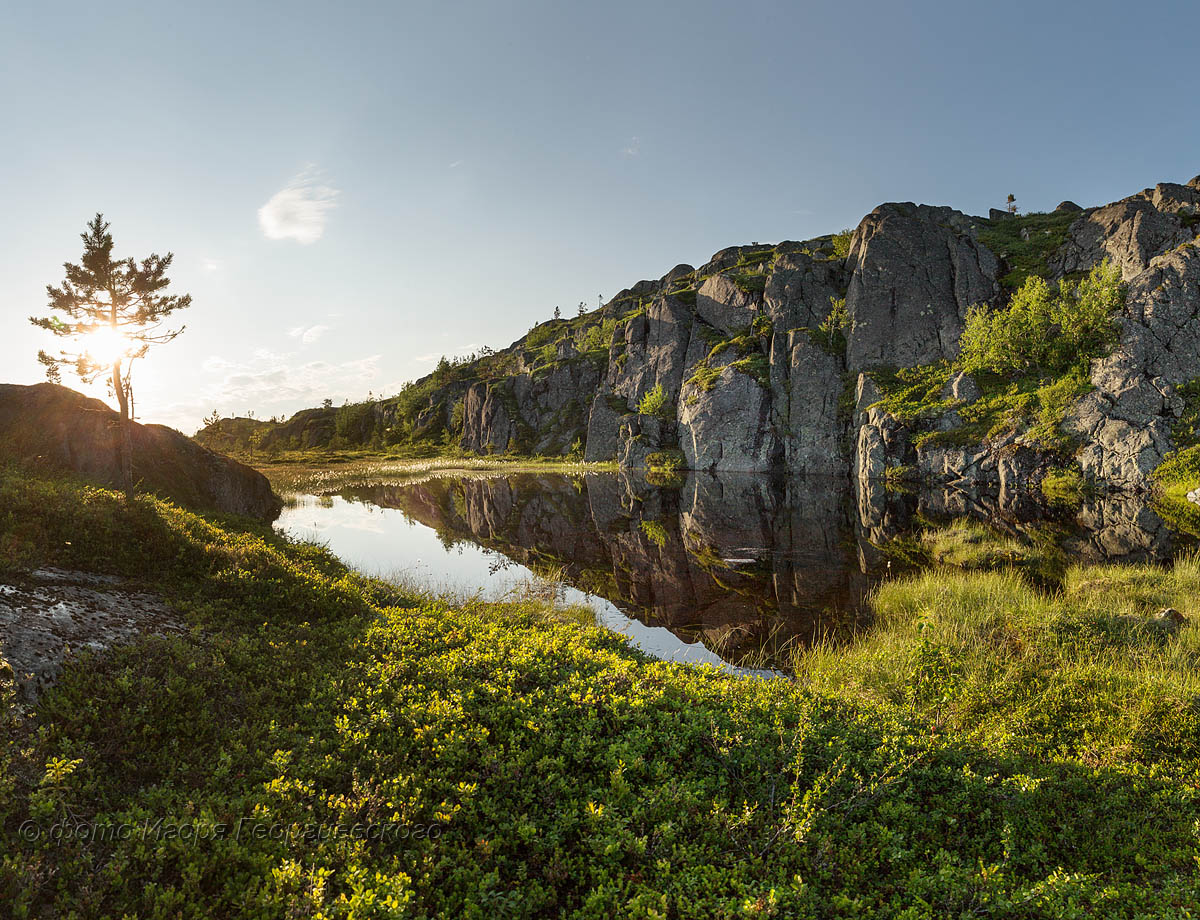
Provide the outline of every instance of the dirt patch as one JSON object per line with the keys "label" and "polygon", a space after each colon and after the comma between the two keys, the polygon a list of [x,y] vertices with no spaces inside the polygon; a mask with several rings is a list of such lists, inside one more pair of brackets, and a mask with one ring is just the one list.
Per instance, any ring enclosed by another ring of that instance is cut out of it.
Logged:
{"label": "dirt patch", "polygon": [[185,630],[184,622],[158,596],[129,589],[120,578],[50,568],[37,570],[23,580],[0,583],[0,657],[10,668],[21,696],[26,703],[35,703],[39,694],[56,680],[64,663],[84,652],[99,652],[147,634],[162,635]]}

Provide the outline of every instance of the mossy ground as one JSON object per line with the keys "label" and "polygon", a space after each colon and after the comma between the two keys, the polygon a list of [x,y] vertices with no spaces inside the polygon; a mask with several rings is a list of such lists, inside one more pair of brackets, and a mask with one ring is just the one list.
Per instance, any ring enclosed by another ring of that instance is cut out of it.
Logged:
{"label": "mossy ground", "polygon": [[[704,917],[1191,916],[1200,900],[1197,876],[1200,764],[1200,699],[1196,635],[1165,639],[1111,617],[1167,605],[1200,616],[1200,562],[1188,558],[1169,570],[1142,567],[1073,569],[1058,595],[1035,590],[1016,573],[938,571],[890,584],[877,595],[877,628],[849,647],[817,649],[799,661],[799,681],[733,679],[714,670],[649,660],[612,634],[536,604],[451,606],[354,575],[319,548],[292,543],[241,520],[202,518],[146,497],[129,506],[109,491],[7,471],[0,474],[0,560],[10,575],[43,564],[123,574],[168,598],[194,627],[186,637],[148,640],[72,667],[32,714],[7,710],[0,792],[0,902],[9,916],[217,917],[572,916]],[[143,822],[161,819],[197,828],[245,820],[285,831],[279,837],[32,840],[17,831],[25,824]],[[305,827],[364,823],[439,830],[384,840],[307,837]]]}
{"label": "mossy ground", "polygon": [[[881,392],[880,407],[901,421],[913,425],[916,430],[912,441],[918,446],[960,447],[978,444],[1011,432],[1023,434],[1028,444],[1069,457],[1076,443],[1060,428],[1073,404],[1092,388],[1084,365],[1079,366],[1058,377],[1027,376],[1014,380],[988,373],[973,375],[982,393],[981,399],[969,404],[941,397],[942,390],[956,369],[950,363],[940,363],[896,370],[883,368],[872,374]],[[960,423],[945,431],[936,423],[951,410],[958,413]]]}
{"label": "mossy ground", "polygon": [[1048,259],[1066,242],[1070,225],[1082,215],[1077,212],[1033,213],[982,221],[977,231],[979,239],[1004,261],[1010,270],[1000,281],[1007,289],[1015,290],[1031,275],[1046,276]]}

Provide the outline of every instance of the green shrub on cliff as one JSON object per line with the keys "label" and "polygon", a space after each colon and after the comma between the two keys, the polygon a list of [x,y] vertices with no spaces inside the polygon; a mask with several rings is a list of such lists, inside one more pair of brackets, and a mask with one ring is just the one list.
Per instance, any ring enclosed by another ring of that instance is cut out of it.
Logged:
{"label": "green shrub on cliff", "polygon": [[984,371],[1012,376],[1028,374],[1057,375],[1100,355],[1116,334],[1116,315],[1123,303],[1124,292],[1119,268],[1106,262],[1097,266],[1078,282],[1064,280],[1054,289],[1042,278],[1033,275],[1026,279],[1007,306],[993,310],[981,305],[971,307],[961,339],[960,367],[969,373]]}
{"label": "green shrub on cliff", "polygon": [[666,392],[661,384],[656,384],[653,388],[643,395],[638,404],[638,411],[640,415],[654,416],[668,420],[674,418],[674,412]]}
{"label": "green shrub on cliff", "polygon": [[850,246],[854,231],[851,227],[832,235],[832,246],[833,254],[836,259],[846,259],[850,250]]}

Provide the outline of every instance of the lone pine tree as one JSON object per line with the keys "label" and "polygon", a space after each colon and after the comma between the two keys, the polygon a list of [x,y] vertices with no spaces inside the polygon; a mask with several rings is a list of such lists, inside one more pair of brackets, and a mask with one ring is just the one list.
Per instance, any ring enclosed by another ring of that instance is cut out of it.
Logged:
{"label": "lone pine tree", "polygon": [[171,282],[167,276],[174,254],[152,254],[142,260],[112,258],[113,240],[102,214],[97,213],[81,235],[85,249],[79,264],[64,263],[65,278],[60,286],[47,285],[50,316],[29,318],[32,323],[70,342],[71,346],[53,355],[41,349],[37,357],[52,382],[61,382],[60,366],[69,365],[86,384],[107,376],[109,387],[119,404],[122,486],[128,498],[133,494],[131,362],[145,356],[151,346],[171,341],[185,329],[164,329],[167,316],[190,305],[191,295],[169,295],[164,292]]}

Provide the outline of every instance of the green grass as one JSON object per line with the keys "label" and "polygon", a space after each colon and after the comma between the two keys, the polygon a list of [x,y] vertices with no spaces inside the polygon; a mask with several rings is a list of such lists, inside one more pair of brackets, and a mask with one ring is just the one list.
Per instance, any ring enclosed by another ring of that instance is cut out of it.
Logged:
{"label": "green grass", "polygon": [[684,468],[686,460],[682,452],[676,449],[669,449],[650,453],[645,458],[646,469],[650,472],[660,474],[675,474]]}
{"label": "green grass", "polygon": [[[1016,574],[944,570],[888,584],[876,596],[877,626],[850,646],[821,646],[798,661],[799,681],[735,679],[716,670],[648,660],[617,636],[536,603],[452,606],[353,575],[323,551],[232,519],[205,519],[145,497],[128,507],[112,492],[8,472],[0,476],[0,559],[9,570],[47,564],[124,574],[168,598],[193,627],[184,637],[147,640],[71,668],[30,716],[8,710],[0,789],[0,897],[9,916],[315,917],[708,917],[1187,916],[1200,897],[1196,873],[1200,720],[1197,636],[1165,641],[1111,618],[1171,604],[1191,615],[1200,610],[1200,563],[1190,558],[1165,571],[1149,567],[1072,569],[1060,594],[1038,592]],[[206,826],[248,820],[291,832],[274,837],[31,840],[16,831],[25,821],[152,822],[162,819]],[[381,840],[323,840],[303,833],[306,826],[360,823],[439,830]]]}
{"label": "green grass", "polygon": [[[1066,241],[1070,224],[1082,215],[1070,212],[1034,213],[993,220],[982,221],[977,233],[980,240],[1007,264],[1010,270],[1000,281],[1009,291],[1019,288],[1030,275],[1046,276],[1048,260]],[[1028,231],[1029,240],[1022,239],[1022,231]]]}
{"label": "green grass", "polygon": [[[913,443],[918,446],[962,447],[976,445],[1010,432],[1021,433],[1031,445],[1067,456],[1074,450],[1075,442],[1060,428],[1071,407],[1092,388],[1085,367],[1080,365],[1058,378],[1024,377],[1014,380],[986,373],[973,375],[982,393],[981,399],[968,405],[952,399],[941,399],[941,392],[955,370],[950,364],[943,362],[899,370],[887,369],[872,372],[882,397],[877,405],[902,422],[914,428]],[[952,410],[957,411],[962,424],[945,431],[937,429],[937,421]]]}
{"label": "green grass", "polygon": [[336,463],[327,463],[324,457],[311,457],[291,463],[263,463],[256,467],[270,479],[275,490],[281,494],[333,494],[348,488],[395,483],[408,483],[435,475],[507,475],[525,472],[564,473],[615,471],[617,465],[612,461],[588,463],[570,459],[509,456],[468,457],[449,456],[410,460],[400,460],[384,457],[347,457]]}
{"label": "green grass", "polygon": [[1184,402],[1183,412],[1172,426],[1172,440],[1176,447],[1153,472],[1153,478],[1167,499],[1178,502],[1186,502],[1186,493],[1200,486],[1200,377],[1178,387],[1177,392]]}
{"label": "green grass", "polygon": [[1077,509],[1089,493],[1089,488],[1081,470],[1076,466],[1049,469],[1041,481],[1041,491],[1051,505],[1067,509]]}

